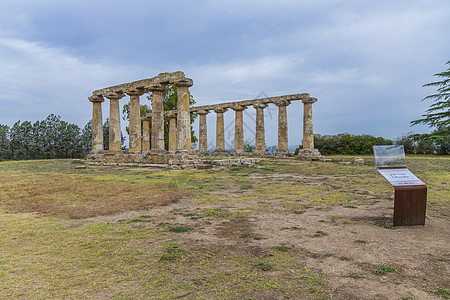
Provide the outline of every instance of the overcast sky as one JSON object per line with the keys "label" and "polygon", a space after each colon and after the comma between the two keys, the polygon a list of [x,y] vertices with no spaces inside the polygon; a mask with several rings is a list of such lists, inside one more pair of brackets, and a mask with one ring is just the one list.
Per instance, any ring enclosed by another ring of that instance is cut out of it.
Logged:
{"label": "overcast sky", "polygon": [[[313,106],[315,134],[353,133],[396,138],[407,132],[430,132],[430,128],[410,125],[410,121],[419,118],[431,103],[420,100],[435,90],[421,86],[434,80],[433,74],[447,69],[446,63],[450,58],[450,0],[382,0],[372,1],[350,0],[213,0],[170,1],[127,0],[1,0],[0,19],[0,124],[12,125],[18,120],[40,121],[51,113],[60,115],[63,120],[83,126],[91,119],[92,104],[87,99],[93,90],[155,76],[161,72],[182,71],[195,82],[190,91],[199,105],[256,98],[261,95],[274,96],[298,93],[308,93],[319,100]],[[301,103],[292,103],[288,108],[290,145],[300,144],[301,138],[303,109]],[[269,107],[266,111],[266,143],[271,146],[277,142],[277,107]],[[245,140],[254,141],[254,108],[248,108],[244,113]],[[215,114],[211,112],[208,116],[208,138],[213,148],[215,132]],[[233,133],[234,111],[225,114],[227,140],[231,140]],[[108,104],[105,100],[103,107],[103,118],[108,118]],[[147,103],[143,96],[140,103]]]}

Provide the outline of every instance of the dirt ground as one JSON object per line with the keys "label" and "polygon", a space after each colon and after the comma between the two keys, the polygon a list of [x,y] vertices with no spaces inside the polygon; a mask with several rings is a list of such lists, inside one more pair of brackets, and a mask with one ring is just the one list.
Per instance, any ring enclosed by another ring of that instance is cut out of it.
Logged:
{"label": "dirt ground", "polygon": [[[101,216],[73,222],[117,222],[138,217],[142,215],[151,215],[152,219],[132,225],[137,227],[157,226],[166,222],[188,226],[194,229],[185,234],[168,233],[173,240],[187,245],[213,248],[230,249],[241,252],[256,252],[260,255],[267,255],[266,249],[279,245],[285,245],[305,258],[307,267],[318,272],[325,277],[325,288],[332,293],[334,299],[443,299],[433,292],[439,289],[450,289],[450,226],[448,209],[438,217],[427,216],[425,226],[411,226],[392,228],[393,202],[388,200],[355,207],[336,206],[328,210],[318,210],[312,207],[306,208],[297,214],[287,214],[281,210],[277,213],[276,208],[282,206],[281,200],[234,202],[218,205],[195,205],[192,198],[187,197],[166,206],[155,207],[150,210],[131,211],[109,216]],[[248,208],[263,204],[270,206],[271,211],[252,212],[236,218],[191,218],[200,210],[210,209],[225,210],[230,213],[244,211]],[[394,271],[379,275],[373,272],[381,267],[395,268]],[[242,232],[249,236],[243,239]],[[266,299],[278,298],[272,295]]]}
{"label": "dirt ground", "polygon": [[[13,165],[14,173],[21,165],[28,173],[0,177],[0,183],[4,184],[2,207],[7,212],[33,213],[59,218],[73,229],[89,223],[125,224],[138,228],[159,228],[158,234],[166,239],[188,247],[194,258],[211,254],[217,257],[225,257],[231,253],[242,259],[255,258],[263,261],[273,255],[275,247],[284,247],[298,263],[291,269],[277,269],[256,273],[278,278],[292,277],[308,269],[325,279],[319,286],[328,294],[307,293],[305,297],[293,294],[292,290],[266,289],[258,295],[249,290],[240,299],[329,299],[331,294],[333,299],[450,299],[450,214],[448,186],[448,165],[424,159],[417,169],[432,182],[433,201],[429,201],[425,226],[413,226],[393,227],[393,189],[370,167],[344,167],[337,163],[311,164],[286,159],[282,165],[277,161],[245,169],[241,167],[217,168],[210,171],[171,171],[148,168],[127,169],[89,166],[86,170],[75,171],[70,162],[45,162],[29,167],[26,163]],[[39,175],[33,170],[42,165],[43,170],[57,170],[59,175]],[[136,241],[135,247],[141,251],[149,251],[154,245]],[[195,292],[181,291],[177,298],[197,299]],[[190,229],[182,234],[168,230],[171,225]],[[215,299],[215,294],[211,292],[205,299]],[[224,266],[224,270],[232,272],[232,266]],[[182,280],[194,281],[195,277]]]}

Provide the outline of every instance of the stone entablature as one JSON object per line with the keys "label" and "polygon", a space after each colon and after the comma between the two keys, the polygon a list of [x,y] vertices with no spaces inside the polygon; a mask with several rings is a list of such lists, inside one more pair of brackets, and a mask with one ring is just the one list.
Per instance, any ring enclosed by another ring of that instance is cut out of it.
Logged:
{"label": "stone entablature", "polygon": [[[297,94],[287,95],[272,97],[262,98],[250,100],[246,100],[230,102],[226,102],[218,104],[199,106],[190,107],[190,112],[192,113],[200,111],[207,111],[221,109],[234,109],[237,107],[244,107],[251,106],[259,104],[267,104],[274,103],[274,104],[286,101],[295,101],[299,100],[304,101],[313,101],[312,104],[318,100],[316,98],[310,97],[310,95],[306,93],[301,94]],[[173,113],[177,111],[167,111],[164,113]]]}
{"label": "stone entablature", "polygon": [[165,74],[160,75],[150,78],[122,84],[109,87],[93,91],[93,96],[101,96],[105,97],[111,93],[126,93],[127,91],[146,90],[151,90],[154,86],[170,84],[180,85],[184,84],[193,85],[193,80],[185,77],[184,73],[180,71],[171,73]]}

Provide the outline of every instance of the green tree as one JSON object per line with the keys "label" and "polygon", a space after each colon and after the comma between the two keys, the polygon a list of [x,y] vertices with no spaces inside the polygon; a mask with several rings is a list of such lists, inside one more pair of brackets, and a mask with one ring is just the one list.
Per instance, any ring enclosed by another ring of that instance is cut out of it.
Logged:
{"label": "green tree", "polygon": [[[447,71],[441,72],[433,75],[444,80],[429,83],[422,86],[427,87],[431,86],[437,88],[437,93],[428,96],[422,99],[422,101],[427,100],[432,100],[436,103],[431,104],[429,108],[426,112],[420,119],[411,121],[411,125],[424,124],[433,127],[440,128],[450,126],[450,68],[448,68]],[[450,65],[450,60],[446,64]]]}
{"label": "green tree", "polygon": [[90,120],[81,131],[80,143],[82,148],[83,153],[86,155],[91,151],[92,147],[92,120]]}
{"label": "green tree", "polygon": [[[165,111],[173,110],[177,110],[178,102],[178,88],[172,84],[167,84],[165,90],[163,93],[163,102]],[[193,127],[192,125],[197,115],[196,113],[192,113],[190,123],[191,121],[191,140],[192,144],[196,143],[198,140],[194,133]],[[165,118],[164,123],[165,135],[164,133],[165,145],[167,151],[168,149],[168,138],[169,118]],[[140,115],[142,119],[147,114],[152,112],[151,108],[145,104],[141,104],[140,109]],[[123,120],[128,121],[129,119],[129,102],[123,106]],[[152,104],[153,98],[153,93],[149,92],[147,98]],[[196,104],[192,95],[190,93],[190,105]],[[127,128],[127,134],[128,132],[128,126]],[[164,74],[163,72],[159,75]],[[151,123],[150,128],[151,130]]]}
{"label": "green tree", "polygon": [[9,138],[9,134],[10,130],[9,126],[0,124],[0,160],[4,160],[8,159],[10,154],[10,150],[9,143],[10,143]]}

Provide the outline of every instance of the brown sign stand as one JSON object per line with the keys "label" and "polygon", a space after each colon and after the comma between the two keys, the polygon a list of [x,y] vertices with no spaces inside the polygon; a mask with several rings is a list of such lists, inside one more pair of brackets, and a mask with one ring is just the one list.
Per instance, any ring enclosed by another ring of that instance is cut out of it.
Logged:
{"label": "brown sign stand", "polygon": [[394,207],[393,226],[421,225],[425,225],[426,210],[427,188],[424,182],[407,169],[404,149],[403,145],[375,145],[373,148],[375,159],[375,164],[378,172],[394,186],[395,192]]}
{"label": "brown sign stand", "polygon": [[420,185],[394,186],[395,191],[394,208],[393,225],[396,226],[421,225],[425,225],[426,210],[427,188],[425,184]]}

